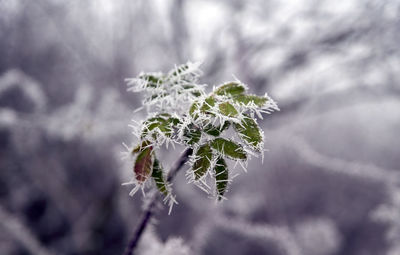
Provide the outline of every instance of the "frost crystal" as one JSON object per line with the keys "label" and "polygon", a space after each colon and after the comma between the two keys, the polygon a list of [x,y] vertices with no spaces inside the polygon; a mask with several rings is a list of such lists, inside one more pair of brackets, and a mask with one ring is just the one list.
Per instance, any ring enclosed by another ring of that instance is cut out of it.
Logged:
{"label": "frost crystal", "polygon": [[[147,110],[147,118],[141,122],[135,122],[131,125],[134,135],[140,140],[136,146],[128,149],[129,153],[136,157],[133,168],[134,176],[131,181],[124,184],[134,184],[131,195],[140,190],[144,191],[146,186],[153,184],[164,197],[164,202],[168,204],[171,210],[176,201],[161,164],[156,157],[156,150],[163,146],[179,144],[192,149],[193,153],[189,157],[187,162],[190,167],[186,174],[189,182],[194,184],[209,194],[213,194],[219,200],[224,199],[229,184],[235,175],[230,175],[226,159],[234,160],[246,170],[247,162],[250,158],[264,152],[264,133],[257,123],[255,116],[262,118],[263,113],[269,114],[279,109],[276,103],[266,94],[262,96],[247,94],[248,87],[238,80],[228,82],[213,88],[212,92],[208,94],[204,91],[206,86],[197,83],[202,72],[199,68],[199,63],[189,63],[177,66],[166,74],[160,73],[142,73],[136,78],[127,79],[128,90],[134,92],[141,92],[145,94],[142,108]],[[232,131],[237,134],[232,137]]]}

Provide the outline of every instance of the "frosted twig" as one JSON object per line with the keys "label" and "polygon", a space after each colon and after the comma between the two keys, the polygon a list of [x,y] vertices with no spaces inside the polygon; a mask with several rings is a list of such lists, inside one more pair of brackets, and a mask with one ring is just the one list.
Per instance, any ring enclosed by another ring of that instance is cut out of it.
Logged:
{"label": "frosted twig", "polygon": [[[149,202],[143,212],[141,219],[138,224],[131,239],[130,240],[128,245],[124,253],[126,255],[132,255],[139,242],[141,237],[143,234],[151,219],[155,213],[156,205],[160,197],[160,193],[154,191],[151,195]],[[185,150],[168,173],[167,180],[170,184],[178,172],[183,166],[193,152],[191,148]]]}

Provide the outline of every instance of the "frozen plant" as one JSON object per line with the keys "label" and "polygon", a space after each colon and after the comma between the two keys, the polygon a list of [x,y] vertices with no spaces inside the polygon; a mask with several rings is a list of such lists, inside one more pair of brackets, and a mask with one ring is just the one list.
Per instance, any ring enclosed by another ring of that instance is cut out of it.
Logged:
{"label": "frozen plant", "polygon": [[[139,141],[136,146],[128,147],[128,152],[136,156],[133,168],[134,176],[130,182],[126,183],[135,185],[130,194],[131,196],[141,189],[144,193],[145,187],[154,185],[164,197],[164,201],[169,204],[170,210],[176,201],[171,189],[171,185],[161,163],[158,159],[157,152],[160,147],[178,144],[185,146],[188,152],[183,160],[191,166],[186,174],[189,182],[196,185],[219,200],[223,199],[231,178],[226,160],[232,160],[241,165],[246,170],[247,162],[251,155],[263,154],[264,149],[263,132],[257,123],[255,116],[262,118],[262,113],[269,114],[275,110],[279,110],[276,103],[266,94],[262,96],[253,95],[248,93],[248,87],[238,80],[227,82],[214,88],[210,94],[205,92],[206,85],[198,84],[198,79],[201,74],[198,63],[189,63],[176,67],[166,74],[160,73],[141,73],[137,78],[127,79],[129,91],[144,93],[143,108],[147,111],[148,117],[139,123],[135,122],[132,126]],[[229,139],[225,133],[229,133]]]}
{"label": "frozen plant", "polygon": [[[144,193],[146,187],[153,186],[159,190],[153,189],[151,197],[146,204],[142,218],[127,246],[125,254],[129,255],[133,253],[141,237],[153,214],[158,196],[164,196],[164,202],[169,205],[169,213],[176,202],[175,197],[172,193],[171,182],[174,176],[186,162],[190,167],[186,174],[189,182],[196,185],[219,200],[223,199],[228,186],[232,179],[226,160],[230,159],[241,165],[245,171],[250,156],[259,154],[263,155],[264,149],[264,135],[255,117],[262,118],[262,113],[269,114],[275,110],[279,110],[276,103],[267,95],[259,96],[247,93],[248,87],[238,80],[227,82],[214,88],[210,94],[205,92],[206,85],[197,84],[201,73],[198,63],[189,63],[176,67],[166,74],[160,73],[141,73],[137,78],[127,79],[129,91],[145,93],[143,105],[139,110],[145,109],[147,113],[147,118],[140,122],[133,121],[133,133],[139,140],[137,145],[130,147],[126,146],[128,155],[135,155],[135,160],[133,166],[134,177],[125,185],[135,185],[129,195],[134,195],[139,189]],[[183,145],[185,150],[175,164],[167,174],[157,156],[157,151],[162,147],[176,144]]]}

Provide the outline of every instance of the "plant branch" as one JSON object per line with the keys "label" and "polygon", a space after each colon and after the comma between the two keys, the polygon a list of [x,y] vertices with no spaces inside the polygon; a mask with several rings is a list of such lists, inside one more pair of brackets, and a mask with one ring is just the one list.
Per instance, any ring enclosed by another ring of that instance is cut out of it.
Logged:
{"label": "plant branch", "polygon": [[[141,237],[149,223],[151,219],[155,213],[155,206],[160,197],[160,193],[156,191],[151,195],[150,201],[143,212],[140,222],[136,228],[132,237],[130,240],[128,245],[123,255],[133,255],[136,248],[139,242]],[[193,152],[194,151],[188,147],[182,154],[168,173],[167,180],[168,183],[172,182],[172,181],[176,175],[183,166]]]}

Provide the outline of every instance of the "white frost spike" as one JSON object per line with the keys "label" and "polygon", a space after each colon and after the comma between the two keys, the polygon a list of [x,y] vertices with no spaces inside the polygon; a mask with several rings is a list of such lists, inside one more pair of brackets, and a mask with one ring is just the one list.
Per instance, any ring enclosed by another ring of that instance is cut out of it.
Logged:
{"label": "white frost spike", "polygon": [[168,214],[169,215],[171,214],[172,210],[174,204],[178,204],[177,200],[176,202],[176,197],[170,193],[163,199],[164,203],[168,204],[169,209]]}
{"label": "white frost spike", "polygon": [[240,161],[238,161],[239,165],[241,166],[245,173],[246,172],[247,174],[247,167]]}
{"label": "white frost spike", "polygon": [[130,182],[122,183],[123,186],[128,185],[134,185],[133,189],[130,191],[129,195],[132,196],[140,189],[144,190],[143,189],[144,186],[141,185],[136,182],[137,181],[131,180]]}

